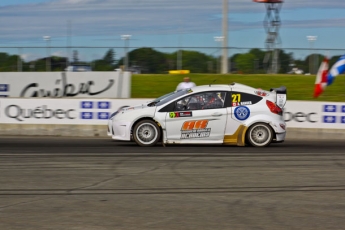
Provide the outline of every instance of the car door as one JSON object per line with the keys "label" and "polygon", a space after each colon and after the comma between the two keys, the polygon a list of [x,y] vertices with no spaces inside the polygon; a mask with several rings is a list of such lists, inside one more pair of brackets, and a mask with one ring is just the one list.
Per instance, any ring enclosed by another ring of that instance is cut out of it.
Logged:
{"label": "car door", "polygon": [[255,95],[243,92],[236,91],[232,91],[231,94],[228,94],[228,100],[232,103],[228,103],[227,107],[228,113],[228,119],[225,132],[225,136],[228,137],[232,135],[236,134],[237,131],[239,131],[240,126],[251,116],[255,114],[255,111],[253,111],[252,106],[262,100],[262,97]]}
{"label": "car door", "polygon": [[166,128],[166,138],[168,142],[173,143],[223,143],[225,128],[227,120],[227,110],[224,106],[224,102],[227,92],[215,91],[210,91],[191,95],[189,95],[176,101],[174,106],[174,110],[166,114],[165,126]]}

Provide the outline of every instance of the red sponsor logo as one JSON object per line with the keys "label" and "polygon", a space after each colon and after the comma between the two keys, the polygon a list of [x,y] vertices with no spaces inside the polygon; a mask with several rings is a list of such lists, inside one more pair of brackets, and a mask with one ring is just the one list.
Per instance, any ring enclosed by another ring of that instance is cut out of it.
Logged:
{"label": "red sponsor logo", "polygon": [[204,129],[206,128],[208,124],[208,120],[198,120],[196,121],[187,121],[183,123],[181,130],[191,130]]}

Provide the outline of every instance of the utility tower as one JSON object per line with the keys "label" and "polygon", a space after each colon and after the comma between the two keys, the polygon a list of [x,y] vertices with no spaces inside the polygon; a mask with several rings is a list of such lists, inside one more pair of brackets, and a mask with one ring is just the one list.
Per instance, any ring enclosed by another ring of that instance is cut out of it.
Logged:
{"label": "utility tower", "polygon": [[267,73],[278,73],[280,67],[279,58],[279,51],[281,44],[281,40],[279,34],[279,30],[281,23],[280,17],[279,15],[281,7],[283,0],[252,0],[255,2],[260,3],[264,3],[266,7],[266,15],[264,21],[264,26],[267,35],[266,39],[265,44],[267,51],[264,61],[267,67]]}

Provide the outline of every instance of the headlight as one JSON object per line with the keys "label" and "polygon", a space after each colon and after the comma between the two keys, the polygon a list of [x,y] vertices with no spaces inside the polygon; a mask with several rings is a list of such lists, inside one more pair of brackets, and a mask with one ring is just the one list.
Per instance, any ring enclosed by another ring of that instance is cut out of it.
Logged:
{"label": "headlight", "polygon": [[111,119],[124,108],[125,108],[130,106],[121,106],[118,110],[110,115],[109,119]]}
{"label": "headlight", "polygon": [[112,113],[109,118],[110,119],[111,119],[119,112],[117,111],[113,113]]}

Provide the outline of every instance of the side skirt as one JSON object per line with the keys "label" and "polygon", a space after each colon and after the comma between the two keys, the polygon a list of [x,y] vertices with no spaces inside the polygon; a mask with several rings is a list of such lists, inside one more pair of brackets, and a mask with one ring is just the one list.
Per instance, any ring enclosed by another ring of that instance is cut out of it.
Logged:
{"label": "side skirt", "polygon": [[234,134],[230,135],[225,135],[224,137],[223,144],[226,145],[230,145],[245,146],[245,135],[248,128],[249,127],[243,126],[245,125],[240,125]]}

